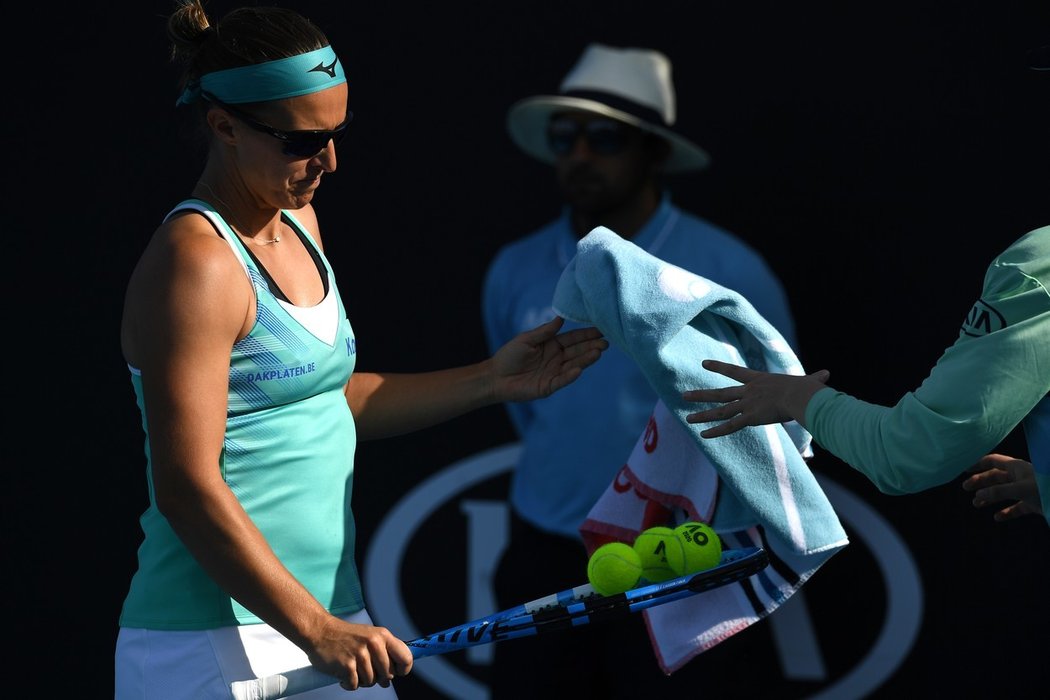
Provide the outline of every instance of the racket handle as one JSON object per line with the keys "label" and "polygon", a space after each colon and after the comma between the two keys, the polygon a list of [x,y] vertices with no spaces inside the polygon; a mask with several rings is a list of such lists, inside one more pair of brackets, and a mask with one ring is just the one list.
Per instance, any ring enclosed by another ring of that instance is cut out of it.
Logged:
{"label": "racket handle", "polygon": [[231,684],[231,697],[235,700],[273,700],[335,684],[339,682],[335,677],[321,672],[311,666],[307,666],[282,673],[255,679],[238,681]]}

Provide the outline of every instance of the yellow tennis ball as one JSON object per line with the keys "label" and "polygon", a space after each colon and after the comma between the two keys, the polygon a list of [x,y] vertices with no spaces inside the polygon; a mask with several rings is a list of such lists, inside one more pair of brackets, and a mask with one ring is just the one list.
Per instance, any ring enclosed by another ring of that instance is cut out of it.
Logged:
{"label": "yellow tennis ball", "polygon": [[640,579],[642,567],[640,558],[632,546],[622,542],[610,542],[597,548],[589,559],[587,569],[588,580],[595,591],[602,595],[611,595],[624,592],[634,587]]}
{"label": "yellow tennis ball", "polygon": [[697,521],[689,521],[682,524],[673,529],[676,537],[682,544],[684,551],[683,565],[679,575],[694,573],[712,568],[720,563],[722,550],[722,544],[718,535],[708,524]]}
{"label": "yellow tennis ball", "polygon": [[677,538],[673,529],[665,526],[655,526],[645,530],[636,538],[633,547],[639,556],[642,568],[642,577],[650,582],[660,582],[678,576],[684,565],[685,552],[683,543]]}

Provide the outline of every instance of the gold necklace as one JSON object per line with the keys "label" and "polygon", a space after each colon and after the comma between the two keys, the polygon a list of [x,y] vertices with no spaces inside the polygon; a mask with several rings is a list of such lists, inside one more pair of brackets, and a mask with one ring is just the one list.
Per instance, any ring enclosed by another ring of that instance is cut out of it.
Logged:
{"label": "gold necklace", "polygon": [[201,181],[197,181],[199,185],[207,190],[215,200],[225,208],[236,226],[233,230],[243,237],[257,245],[269,245],[281,242],[281,234],[275,234],[271,240],[259,241],[253,237],[248,237],[238,229],[244,228],[232,213],[232,209],[222,198],[221,199],[209,185]]}

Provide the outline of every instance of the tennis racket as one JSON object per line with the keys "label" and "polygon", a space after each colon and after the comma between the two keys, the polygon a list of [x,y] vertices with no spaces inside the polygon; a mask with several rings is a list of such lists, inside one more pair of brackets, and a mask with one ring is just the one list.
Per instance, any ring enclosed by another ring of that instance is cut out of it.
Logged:
{"label": "tennis racket", "polygon": [[[620,594],[601,596],[588,584],[565,590],[441,631],[422,636],[406,642],[415,659],[466,649],[473,646],[557,631],[634,613],[742,580],[761,571],[768,563],[766,551],[758,546],[723,551],[720,563],[711,569],[632,589]],[[231,683],[233,700],[272,700],[337,683],[337,678],[308,666],[272,676]]]}

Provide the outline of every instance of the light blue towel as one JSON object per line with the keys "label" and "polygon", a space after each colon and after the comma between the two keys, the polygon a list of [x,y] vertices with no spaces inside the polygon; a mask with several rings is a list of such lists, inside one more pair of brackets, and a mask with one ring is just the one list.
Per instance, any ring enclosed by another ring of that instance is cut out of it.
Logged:
{"label": "light blue towel", "polygon": [[800,362],[778,331],[738,293],[663,261],[606,228],[599,226],[578,242],[576,255],[564,271],[554,293],[553,308],[562,317],[600,329],[608,340],[634,359],[663,403],[687,430],[717,471],[723,487],[711,525],[719,532],[731,532],[761,524],[774,550],[806,555],[839,549],[849,542],[836,514],[804,459],[811,455],[810,435],[796,423],[746,428],[723,438],[705,439],[698,435],[703,426],[687,424],[685,416],[699,408],[680,399],[683,390],[727,386],[735,382],[703,369],[700,362],[708,357],[777,373],[804,374]]}

